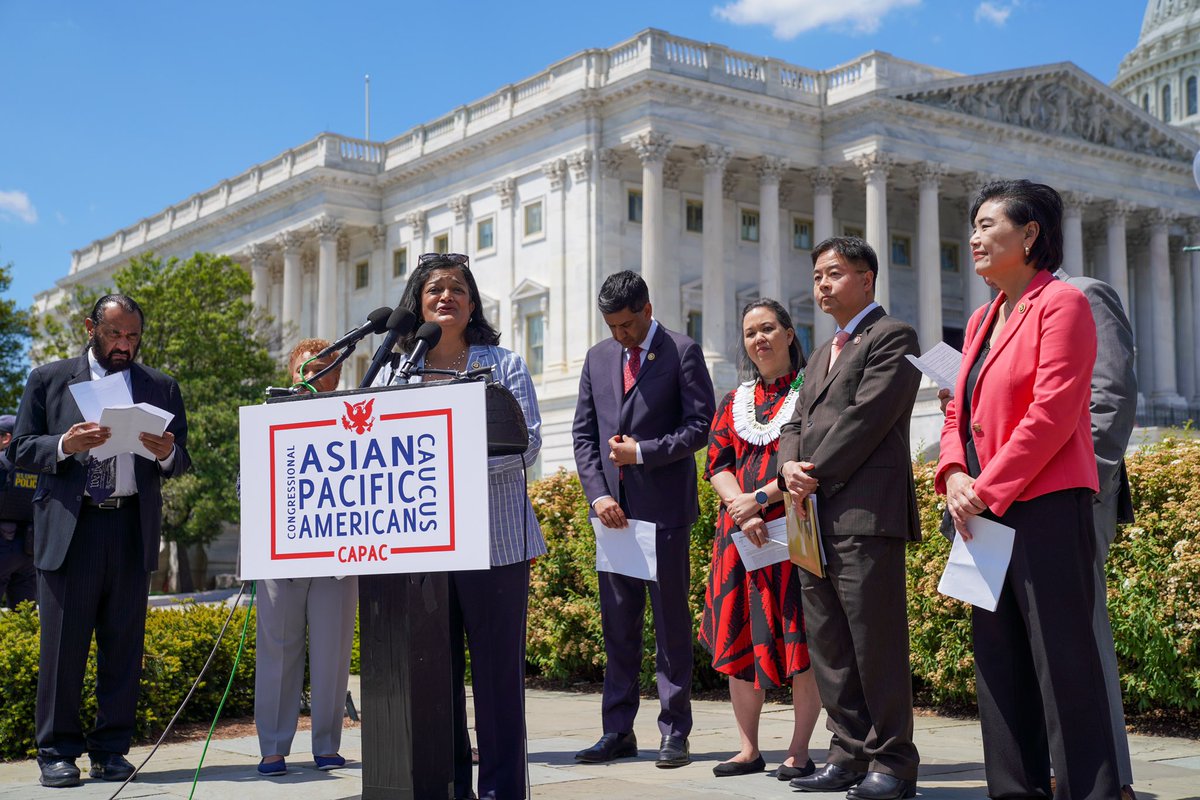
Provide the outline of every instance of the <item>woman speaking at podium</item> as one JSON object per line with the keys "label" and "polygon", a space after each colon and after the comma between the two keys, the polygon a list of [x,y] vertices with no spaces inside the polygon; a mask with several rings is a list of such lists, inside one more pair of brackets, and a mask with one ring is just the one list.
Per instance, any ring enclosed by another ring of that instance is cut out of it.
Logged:
{"label": "woman speaking at podium", "polygon": [[[483,316],[481,298],[466,255],[429,253],[420,256],[399,303],[413,312],[422,323],[433,322],[441,327],[441,337],[416,366],[420,368],[462,371],[493,367],[493,379],[508,389],[520,404],[528,429],[528,448],[523,456],[491,457],[488,461],[490,569],[449,573],[451,662],[454,675],[455,798],[471,798],[471,750],[466,718],[464,636],[471,655],[475,718],[479,752],[479,797],[524,798],[526,766],[524,699],[525,638],[530,559],[546,553],[546,545],[526,492],[524,469],[536,459],[541,446],[540,415],[531,376],[522,357],[498,345],[500,335]],[[400,348],[411,353],[416,345],[414,334],[400,340]]]}

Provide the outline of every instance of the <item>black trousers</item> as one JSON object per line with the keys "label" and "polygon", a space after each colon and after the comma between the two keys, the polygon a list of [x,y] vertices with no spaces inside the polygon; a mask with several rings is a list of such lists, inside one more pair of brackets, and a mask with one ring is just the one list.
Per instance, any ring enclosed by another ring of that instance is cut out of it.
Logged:
{"label": "black trousers", "polygon": [[802,595],[810,657],[831,736],[828,761],[849,770],[882,772],[906,780],[916,780],[919,756],[913,741],[912,691],[906,601],[905,540],[890,536],[823,536],[827,565],[824,579],[801,569]]}
{"label": "black trousers", "polygon": [[[83,506],[64,564],[54,571],[38,570],[38,600],[41,626],[39,668],[35,722],[39,760],[80,757],[86,750],[93,758],[128,753],[134,730],[142,661],[149,582],[144,563],[137,503],[109,511]],[[84,736],[80,719],[80,703],[87,660],[93,633],[97,644],[96,694],[98,707],[94,728]]]}
{"label": "black trousers", "polygon": [[1058,800],[1110,800],[1119,796],[1113,736],[1101,663],[1092,626],[1094,587],[1093,562],[1095,547],[1091,492],[1083,488],[1050,493],[1024,502],[1017,502],[998,520],[1016,530],[1011,562],[995,613],[973,607],[973,620],[978,700],[982,726],[988,794],[993,798],[1050,797],[1050,762],[1054,764]]}
{"label": "black trousers", "polygon": [[524,699],[525,643],[529,580],[529,562],[524,561],[490,569],[450,573],[450,640],[453,677],[454,751],[454,795],[460,799],[470,796],[472,773],[471,748],[466,716],[464,634],[470,650],[476,731],[480,756],[478,793],[481,798],[493,797],[499,800],[517,800],[524,797],[527,760]]}

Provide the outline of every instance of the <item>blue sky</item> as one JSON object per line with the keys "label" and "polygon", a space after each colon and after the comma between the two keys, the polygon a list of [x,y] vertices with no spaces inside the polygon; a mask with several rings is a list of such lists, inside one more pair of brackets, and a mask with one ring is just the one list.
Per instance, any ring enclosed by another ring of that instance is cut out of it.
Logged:
{"label": "blue sky", "polygon": [[873,49],[966,74],[1071,60],[1104,82],[1112,81],[1121,58],[1135,46],[1146,4],[1140,0],[642,0],[468,2],[464,0],[369,2],[240,2],[0,0],[0,263],[13,262],[15,279],[10,295],[23,305],[69,271],[71,249],[81,248],[326,130],[360,137],[363,132],[363,75],[371,74],[371,137],[383,141],[584,49],[610,47],[649,27],[816,69],[829,68]]}

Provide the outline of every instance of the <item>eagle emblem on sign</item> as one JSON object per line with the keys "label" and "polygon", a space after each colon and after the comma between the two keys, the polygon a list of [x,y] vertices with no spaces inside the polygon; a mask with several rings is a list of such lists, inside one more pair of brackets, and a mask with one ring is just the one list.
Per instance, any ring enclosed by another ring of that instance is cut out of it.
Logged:
{"label": "eagle emblem on sign", "polygon": [[359,435],[372,430],[374,420],[373,415],[373,409],[374,397],[368,400],[356,403],[344,402],[346,413],[341,420],[344,428],[350,430]]}

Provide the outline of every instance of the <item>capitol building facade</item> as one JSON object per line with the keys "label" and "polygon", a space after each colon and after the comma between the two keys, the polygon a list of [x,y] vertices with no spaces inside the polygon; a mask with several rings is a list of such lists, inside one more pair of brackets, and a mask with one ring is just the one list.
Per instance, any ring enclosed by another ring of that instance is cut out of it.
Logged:
{"label": "capitol building facade", "polygon": [[[1195,417],[1200,400],[1200,256],[1182,248],[1200,242],[1200,195],[1192,177],[1195,136],[1068,62],[981,75],[963,75],[873,52],[831,70],[813,70],[650,29],[610,48],[587,50],[383,143],[324,133],[72,253],[70,273],[37,299],[45,311],[77,283],[103,283],[140,252],[186,257],[198,250],[226,254],[242,263],[254,279],[253,300],[274,316],[286,341],[311,334],[334,339],[380,305],[394,306],[419,253],[466,252],[484,297],[485,312],[534,373],[545,424],[540,472],[573,466],[570,429],[586,349],[608,334],[594,302],[605,275],[629,267],[647,278],[656,319],[701,341],[720,393],[735,385],[740,306],[758,296],[776,297],[791,308],[806,351],[833,334],[833,322],[812,304],[810,249],[832,234],[862,234],[880,254],[879,301],[918,329],[923,349],[943,340],[960,347],[965,319],[991,295],[972,270],[967,211],[978,186],[996,177],[1028,177],[1056,186],[1064,194],[1066,270],[1102,278],[1117,287],[1135,324],[1143,422]],[[940,416],[931,386],[924,388],[914,417],[913,446],[936,445]],[[342,379],[356,386],[374,346],[369,341]]]}

